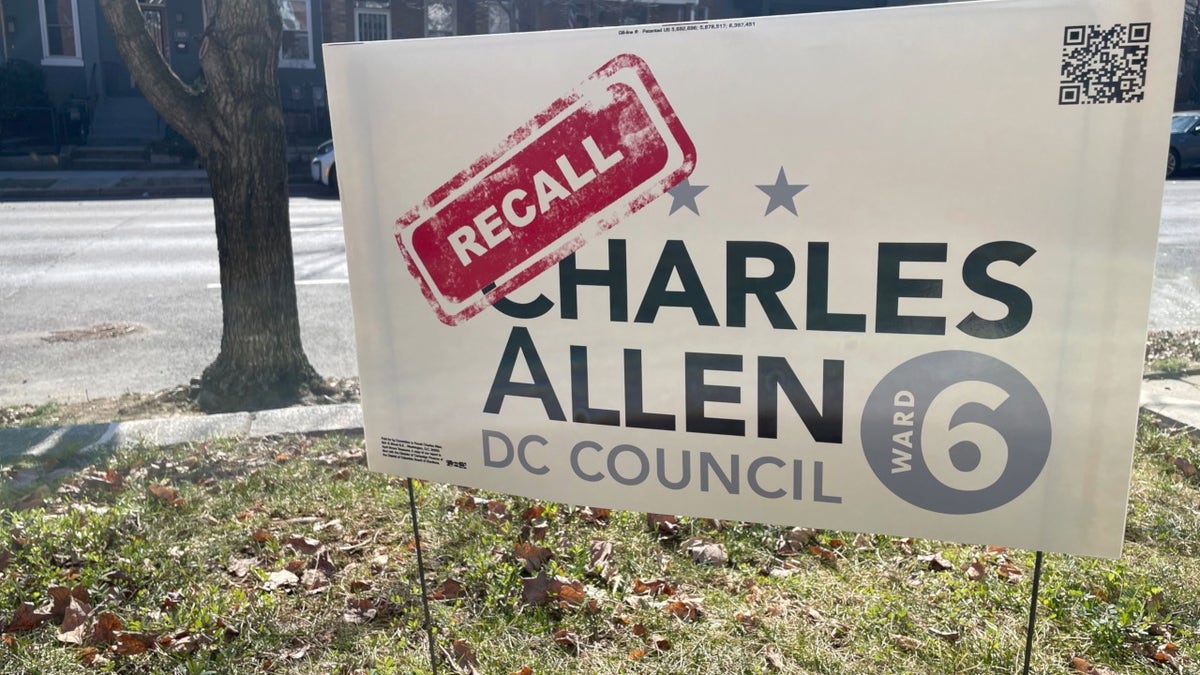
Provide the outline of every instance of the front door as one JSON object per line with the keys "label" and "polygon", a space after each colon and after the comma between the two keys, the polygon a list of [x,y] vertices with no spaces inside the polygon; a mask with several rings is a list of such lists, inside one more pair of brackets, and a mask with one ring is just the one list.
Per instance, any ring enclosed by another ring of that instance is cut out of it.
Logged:
{"label": "front door", "polygon": [[[159,52],[169,65],[169,51],[166,44],[165,13],[164,0],[148,0],[138,3],[145,21],[146,28]],[[136,89],[136,84],[131,80],[131,88]]]}

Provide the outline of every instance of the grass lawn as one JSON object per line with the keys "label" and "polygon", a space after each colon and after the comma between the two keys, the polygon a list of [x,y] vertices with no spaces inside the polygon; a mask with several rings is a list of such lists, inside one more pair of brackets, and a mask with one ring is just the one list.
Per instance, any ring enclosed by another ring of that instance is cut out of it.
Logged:
{"label": "grass lawn", "polygon": [[[125,673],[390,673],[430,672],[405,481],[365,470],[361,437],[328,436],[125,449],[108,456],[26,458],[0,471],[0,673],[120,672]],[[889,537],[663,516],[546,503],[430,483],[416,483],[427,572],[442,673],[897,673],[1018,673],[1032,576],[1032,552]],[[1200,602],[1200,462],[1197,445],[1144,423],[1139,434],[1123,559],[1115,561],[1048,555],[1041,587],[1034,673],[1196,673]]]}

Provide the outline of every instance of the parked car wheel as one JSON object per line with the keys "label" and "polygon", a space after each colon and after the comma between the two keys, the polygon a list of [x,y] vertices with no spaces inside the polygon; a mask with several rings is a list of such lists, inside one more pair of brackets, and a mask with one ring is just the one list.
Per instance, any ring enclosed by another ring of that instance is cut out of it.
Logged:
{"label": "parked car wheel", "polygon": [[1174,175],[1179,165],[1179,159],[1177,151],[1173,149],[1170,149],[1168,155],[1166,175],[1169,178]]}
{"label": "parked car wheel", "polygon": [[329,170],[328,179],[328,187],[335,193],[339,193],[338,185],[338,181],[336,169],[336,165],[332,164]]}

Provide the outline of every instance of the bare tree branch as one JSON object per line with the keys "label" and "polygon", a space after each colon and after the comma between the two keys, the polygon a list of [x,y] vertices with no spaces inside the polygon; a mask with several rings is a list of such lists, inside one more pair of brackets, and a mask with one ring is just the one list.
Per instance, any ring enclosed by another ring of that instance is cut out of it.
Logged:
{"label": "bare tree branch", "polygon": [[166,62],[145,27],[145,20],[136,0],[99,0],[102,12],[114,36],[119,51],[138,87],[154,108],[160,112],[169,124],[190,140],[198,149],[211,145],[208,141],[213,135],[205,113],[206,97],[204,92],[198,91],[182,82]]}

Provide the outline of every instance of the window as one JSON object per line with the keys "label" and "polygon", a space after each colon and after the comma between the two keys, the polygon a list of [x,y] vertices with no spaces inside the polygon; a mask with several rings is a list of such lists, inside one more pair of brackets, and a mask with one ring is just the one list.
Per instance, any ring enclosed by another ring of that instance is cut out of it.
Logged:
{"label": "window", "polygon": [[387,40],[391,38],[390,29],[390,2],[380,2],[376,0],[357,0],[355,8],[355,40],[360,41]]}
{"label": "window", "polygon": [[83,65],[80,46],[80,38],[76,28],[78,15],[76,0],[39,0],[38,5],[43,41],[43,65]]}
{"label": "window", "polygon": [[280,59],[280,65],[286,67],[313,68],[312,42],[310,12],[310,0],[279,0],[283,26]]}

